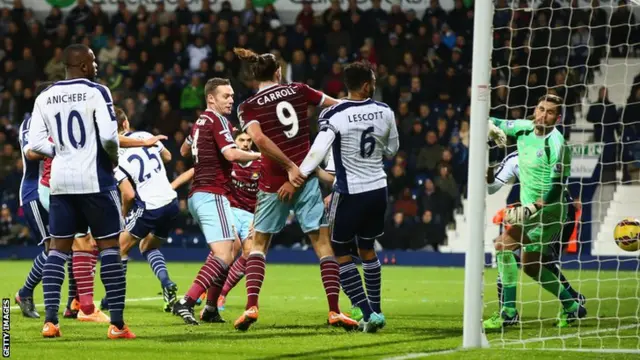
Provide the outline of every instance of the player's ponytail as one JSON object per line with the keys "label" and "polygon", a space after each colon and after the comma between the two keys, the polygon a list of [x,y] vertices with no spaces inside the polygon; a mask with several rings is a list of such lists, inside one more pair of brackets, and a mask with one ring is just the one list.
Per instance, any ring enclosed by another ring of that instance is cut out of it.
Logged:
{"label": "player's ponytail", "polygon": [[254,52],[248,49],[235,47],[233,50],[234,52],[241,60],[246,61],[249,63],[255,63],[259,62],[259,55]]}
{"label": "player's ponytail", "polygon": [[281,67],[273,54],[267,53],[259,55],[250,50],[242,48],[234,48],[234,52],[240,59],[249,63],[251,75],[254,79],[260,82],[269,81],[273,81],[277,70]]}

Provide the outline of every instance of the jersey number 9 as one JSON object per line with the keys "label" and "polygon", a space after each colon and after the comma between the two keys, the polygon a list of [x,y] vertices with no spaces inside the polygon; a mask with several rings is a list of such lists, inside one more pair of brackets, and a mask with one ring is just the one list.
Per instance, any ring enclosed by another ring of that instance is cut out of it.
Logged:
{"label": "jersey number 9", "polygon": [[278,119],[280,123],[286,126],[291,126],[291,130],[283,131],[287,138],[292,138],[296,136],[299,130],[299,120],[292,104],[286,101],[282,101],[277,104],[276,109],[276,114]]}

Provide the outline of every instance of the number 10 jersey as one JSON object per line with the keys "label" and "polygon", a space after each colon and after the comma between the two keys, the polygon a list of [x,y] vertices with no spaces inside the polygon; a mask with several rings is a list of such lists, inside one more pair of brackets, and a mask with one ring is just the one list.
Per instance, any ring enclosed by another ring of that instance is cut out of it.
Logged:
{"label": "number 10 jersey", "polygon": [[[262,89],[256,94],[241,103],[238,109],[238,116],[243,130],[247,129],[251,123],[258,122],[264,134],[275,143],[286,156],[297,165],[300,166],[310,148],[310,140],[308,110],[309,105],[321,105],[324,100],[324,94],[302,83],[293,83],[285,85],[273,85]],[[261,177],[258,190],[271,193],[275,193],[288,179],[287,172],[275,161],[265,156],[262,160],[261,167]]]}

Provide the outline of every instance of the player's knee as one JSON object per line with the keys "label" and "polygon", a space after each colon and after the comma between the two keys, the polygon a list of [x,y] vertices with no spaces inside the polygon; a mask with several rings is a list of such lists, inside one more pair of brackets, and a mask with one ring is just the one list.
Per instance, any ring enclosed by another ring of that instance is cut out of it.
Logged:
{"label": "player's knee", "polygon": [[539,263],[533,262],[527,262],[523,264],[523,269],[526,274],[532,278],[536,279],[539,277],[540,273],[540,268]]}
{"label": "player's knee", "polygon": [[373,245],[369,248],[363,248],[361,244],[359,244],[358,253],[360,257],[362,260],[367,261],[374,260],[377,256],[377,255],[374,248],[373,249]]}
{"label": "player's knee", "polygon": [[99,241],[97,241],[97,245],[99,249],[117,248],[121,247],[120,246],[118,238],[110,238],[106,239],[103,239]]}
{"label": "player's knee", "polygon": [[337,242],[332,241],[331,244],[332,251],[334,255],[338,258],[344,257],[348,257],[351,258],[351,245],[348,241],[347,243]]}
{"label": "player's knee", "polygon": [[73,243],[73,239],[72,238],[68,238],[66,239],[51,239],[50,242],[49,246],[49,250],[56,250],[62,252],[67,252],[65,253],[71,252]]}

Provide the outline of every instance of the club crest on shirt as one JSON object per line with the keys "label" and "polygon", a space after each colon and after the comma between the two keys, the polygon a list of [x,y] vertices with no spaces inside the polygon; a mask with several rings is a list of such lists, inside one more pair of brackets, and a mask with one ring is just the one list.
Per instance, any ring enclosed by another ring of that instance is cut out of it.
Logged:
{"label": "club crest on shirt", "polygon": [[231,177],[236,177],[236,172],[234,171],[232,171],[231,175],[233,176]]}
{"label": "club crest on shirt", "polygon": [[260,175],[259,174],[258,172],[253,172],[251,178],[253,180],[258,180]]}
{"label": "club crest on shirt", "polygon": [[539,158],[543,156],[543,150],[541,149],[536,152],[536,156]]}
{"label": "club crest on shirt", "polygon": [[515,125],[514,121],[507,121],[507,125],[506,123],[507,128],[513,128]]}

